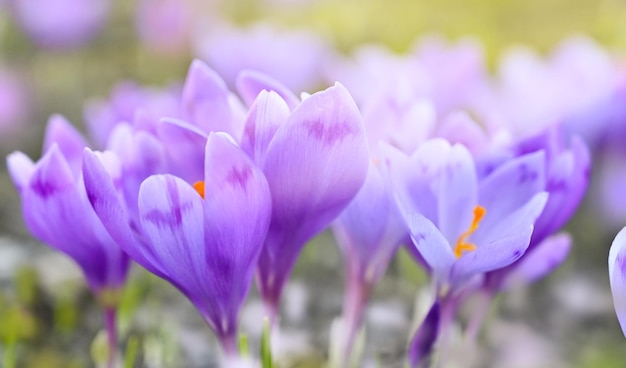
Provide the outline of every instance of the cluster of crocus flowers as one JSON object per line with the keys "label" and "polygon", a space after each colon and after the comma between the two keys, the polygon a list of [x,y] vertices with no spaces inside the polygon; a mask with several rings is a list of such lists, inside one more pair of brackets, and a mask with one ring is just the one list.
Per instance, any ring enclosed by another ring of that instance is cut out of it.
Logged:
{"label": "cluster of crocus flowers", "polygon": [[[219,74],[200,61],[193,61],[182,89],[153,92],[131,84],[120,84],[109,101],[92,104],[86,113],[93,146],[59,116],[50,121],[42,159],[36,165],[19,152],[8,157],[10,171],[23,200],[23,212],[27,226],[40,240],[70,255],[83,269],[91,289],[107,311],[115,308],[115,296],[124,283],[130,259],[178,288],[193,304],[217,336],[228,360],[237,358],[238,315],[254,279],[272,325],[278,321],[282,293],[300,253],[309,240],[331,226],[344,256],[346,272],[342,351],[347,362],[362,321],[367,300],[399,247],[404,245],[431,276],[433,299],[430,310],[411,338],[408,355],[411,366],[421,366],[454,321],[457,309],[470,297],[481,293],[490,297],[514,284],[530,282],[550,272],[564,260],[572,242],[566,235],[554,235],[568,221],[582,199],[588,183],[590,159],[584,142],[567,135],[558,123],[517,140],[514,128],[491,124],[494,115],[483,109],[487,93],[479,55],[471,43],[449,53],[435,42],[415,52],[423,71],[403,80],[401,74],[392,76],[398,89],[378,80],[374,89],[363,83],[355,93],[339,83],[319,92],[298,96],[279,81],[257,71],[244,71],[234,80],[235,94]],[[461,89],[446,95],[447,73],[434,74],[426,88],[417,81],[426,81],[435,65],[453,69],[456,79],[468,81]],[[471,105],[487,123],[482,125],[460,110]],[[378,53],[371,69],[387,65]],[[463,65],[444,61],[464,57]]]}

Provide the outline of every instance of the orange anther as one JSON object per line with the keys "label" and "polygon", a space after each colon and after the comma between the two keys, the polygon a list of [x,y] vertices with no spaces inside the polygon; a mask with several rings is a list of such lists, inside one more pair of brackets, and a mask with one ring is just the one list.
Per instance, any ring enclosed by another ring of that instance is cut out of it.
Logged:
{"label": "orange anther", "polygon": [[198,181],[193,184],[193,187],[204,200],[205,197],[205,185],[204,181]]}

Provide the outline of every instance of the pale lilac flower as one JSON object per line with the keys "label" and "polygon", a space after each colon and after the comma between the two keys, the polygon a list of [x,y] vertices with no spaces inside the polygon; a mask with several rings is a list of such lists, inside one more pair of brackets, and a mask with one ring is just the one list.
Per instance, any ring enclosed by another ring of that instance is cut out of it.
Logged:
{"label": "pale lilac flower", "polygon": [[[7,161],[9,171],[22,199],[22,211],[27,228],[37,238],[51,247],[65,253],[74,260],[83,271],[89,288],[104,309],[105,324],[109,337],[109,367],[113,363],[117,346],[115,323],[115,316],[122,288],[125,282],[130,264],[129,258],[122,250],[122,246],[109,233],[93,209],[85,189],[80,163],[85,143],[79,133],[61,117],[51,117],[46,134],[43,157],[35,163],[19,151],[8,156]],[[101,158],[113,172],[120,170],[116,157],[110,154],[103,154]]]}
{"label": "pale lilac flower", "polygon": [[[520,258],[529,246],[534,224],[542,212],[547,200],[547,194],[543,190],[545,185],[543,152],[525,155],[503,164],[486,177],[479,180],[475,164],[468,150],[462,145],[451,145],[443,139],[435,139],[424,142],[410,158],[392,147],[388,147],[384,160],[400,212],[407,224],[412,240],[431,273],[436,293],[436,301],[442,310],[441,329],[446,330],[464,293],[477,287],[485,273],[508,266]],[[422,334],[425,327],[420,327],[417,332],[418,336]]]}
{"label": "pale lilac flower", "polygon": [[111,5],[110,0],[9,0],[13,15],[22,28],[36,44],[42,47],[54,49],[69,49],[82,46],[93,39],[103,28],[108,16]]}
{"label": "pale lilac flower", "polygon": [[616,236],[611,246],[608,259],[608,264],[609,278],[615,310],[623,333],[626,337],[626,228],[623,228]]}
{"label": "pale lilac flower", "polygon": [[192,2],[187,0],[138,0],[135,12],[135,26],[139,37],[143,45],[149,49],[164,54],[174,55],[186,51],[189,46],[194,21],[193,14]]}
{"label": "pale lilac flower", "polygon": [[272,218],[267,238],[260,258],[257,276],[257,282],[271,320],[275,319],[281,294],[302,247],[310,239],[329,225],[343,210],[357,193],[367,176],[368,152],[360,113],[347,90],[340,83],[326,90],[314,94],[302,101],[292,112],[281,97],[273,92],[262,92],[251,108],[242,139],[242,147],[259,165],[267,177],[272,197]]}
{"label": "pale lilac flower", "polygon": [[152,175],[141,184],[138,201],[143,241],[135,240],[125,218],[125,210],[120,201],[114,183],[95,156],[88,152],[85,160],[86,184],[91,202],[107,228],[116,238],[125,239],[124,250],[136,261],[147,269],[170,282],[189,298],[218,337],[227,356],[237,355],[238,313],[247,295],[268,226],[271,212],[271,200],[267,181],[258,167],[237,147],[229,136],[223,133],[211,133],[206,144],[205,181],[192,185],[172,175]]}
{"label": "pale lilac flower", "polygon": [[279,80],[293,91],[299,92],[309,90],[317,86],[322,80],[323,68],[328,58],[329,51],[325,41],[316,34],[302,30],[279,30],[263,24],[258,24],[246,29],[239,29],[229,25],[222,24],[213,27],[202,33],[196,41],[196,54],[213,68],[226,80],[229,85],[234,86],[237,75],[243,70],[256,70]]}

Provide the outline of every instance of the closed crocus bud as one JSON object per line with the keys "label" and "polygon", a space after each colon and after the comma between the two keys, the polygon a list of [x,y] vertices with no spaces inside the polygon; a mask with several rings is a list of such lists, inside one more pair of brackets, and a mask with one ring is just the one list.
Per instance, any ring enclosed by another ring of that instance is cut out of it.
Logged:
{"label": "closed crocus bud", "polygon": [[282,291],[300,252],[306,242],[329,225],[343,210],[358,192],[364,182],[368,165],[368,151],[361,115],[348,91],[340,83],[326,90],[313,94],[303,101],[289,114],[286,103],[275,93],[261,94],[256,102],[255,117],[249,117],[244,132],[245,149],[259,162],[267,178],[272,196],[272,216],[267,238],[260,259],[257,274],[257,282],[271,320],[275,319]]}

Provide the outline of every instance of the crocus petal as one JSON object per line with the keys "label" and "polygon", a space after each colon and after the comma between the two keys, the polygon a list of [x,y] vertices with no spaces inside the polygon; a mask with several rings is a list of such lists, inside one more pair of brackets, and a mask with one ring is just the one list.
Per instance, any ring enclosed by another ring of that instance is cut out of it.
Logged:
{"label": "crocus petal", "polygon": [[129,224],[129,215],[123,205],[116,189],[115,182],[119,182],[119,178],[112,177],[100,158],[93,152],[87,148],[84,153],[83,160],[83,173],[86,191],[90,202],[106,230],[113,239],[131,258],[151,272],[164,278],[164,274],[159,270],[163,268],[153,254],[148,252],[138,241]]}
{"label": "crocus petal", "polygon": [[237,90],[244,101],[249,106],[253,104],[257,97],[263,90],[275,92],[286,102],[290,109],[294,109],[300,102],[297,96],[292,91],[277,80],[267,75],[257,71],[249,70],[242,70],[239,74],[236,80],[236,84]]}
{"label": "crocus petal", "polygon": [[417,212],[404,213],[404,218],[408,226],[412,241],[421,256],[426,262],[431,269],[437,282],[445,282],[448,280],[449,272],[456,259],[451,247],[443,235],[439,230],[429,219]]}
{"label": "crocus petal", "polygon": [[191,122],[197,126],[206,133],[213,131],[223,131],[235,136],[237,132],[233,123],[233,116],[229,99],[230,92],[221,77],[200,60],[194,60],[189,69],[182,96],[182,108],[184,120]]}
{"label": "crocus petal", "polygon": [[340,83],[335,86],[311,96],[296,108],[286,123],[279,128],[269,146],[263,170],[267,176],[272,194],[273,208],[273,228],[298,229],[290,234],[298,242],[304,242],[328,225],[350,201],[359,190],[366,176],[368,163],[368,151],[363,129],[363,124],[359,111],[347,90]]}
{"label": "crocus petal", "polygon": [[439,302],[435,302],[427,314],[424,320],[414,335],[410,342],[408,354],[409,362],[411,367],[417,367],[428,366],[427,360],[432,352],[439,335],[440,315],[441,315]]}
{"label": "crocus petal", "polygon": [[42,241],[72,257],[82,268],[93,291],[97,293],[103,286],[119,287],[124,281],[128,267],[128,259],[109,235],[96,215],[89,202],[82,181],[76,181],[67,162],[62,155],[58,146],[54,144],[38,163],[28,185],[23,192],[23,211],[25,221],[30,231]]}
{"label": "crocus petal", "polygon": [[571,237],[567,234],[559,234],[554,236],[549,237],[532,249],[527,252],[520,262],[512,266],[513,268],[506,276],[502,283],[502,289],[506,289],[526,285],[540,279],[561,265],[569,253],[571,247],[572,241]]}
{"label": "crocus petal", "polygon": [[234,144],[233,139],[224,133],[211,133],[206,145],[204,218],[204,241],[206,245],[205,266],[208,276],[202,280],[211,292],[208,302],[216,306],[210,314],[211,319],[219,321],[224,316],[235,316],[248,292],[269,224],[271,212],[271,200],[268,184],[262,172],[242,150]]}
{"label": "crocus petal", "polygon": [[476,236],[494,227],[505,216],[516,210],[534,196],[545,188],[545,155],[542,150],[513,159],[504,164],[481,182],[479,192],[479,204],[486,209],[486,214],[476,232]]}
{"label": "crocus petal", "polygon": [[263,167],[266,151],[277,129],[286,122],[289,116],[290,112],[289,108],[283,99],[277,94],[273,92],[262,91],[252,105],[244,127],[244,132],[241,141],[241,147],[259,166]]}
{"label": "crocus petal", "polygon": [[454,244],[461,233],[471,225],[473,210],[477,202],[477,192],[478,184],[473,160],[468,150],[463,145],[453,145],[450,150],[445,163],[441,170],[431,184],[438,196],[438,212],[439,216],[438,227],[441,232],[450,244]]}
{"label": "crocus petal", "polygon": [[464,254],[453,266],[451,276],[452,283],[459,283],[474,275],[498,269],[510,265],[521,257],[528,248],[533,229],[533,224],[543,209],[547,200],[547,193],[541,192],[534,197],[520,209],[504,218],[498,228],[491,232],[492,237],[483,239],[473,237],[469,239],[479,247],[475,250]]}
{"label": "crocus petal", "polygon": [[624,335],[626,336],[626,226],[618,233],[611,246],[608,259],[609,279],[613,297],[613,301],[617,316]]}
{"label": "crocus petal", "polygon": [[[202,290],[198,276],[203,274],[206,267],[205,261],[206,257],[204,243],[204,220],[202,204],[202,198],[190,185],[178,178],[170,175],[155,175],[146,179],[140,187],[138,204],[142,228],[143,232],[147,239],[144,245],[147,249],[147,253],[152,253],[162,264],[154,264],[152,268],[159,268],[160,273],[168,275],[168,279],[177,280],[179,285],[185,285],[190,290]],[[191,299],[194,295],[188,295]]]}
{"label": "crocus petal", "polygon": [[167,151],[169,161],[169,172],[191,183],[204,179],[204,159],[207,134],[197,127],[184,121],[169,118],[161,120],[157,129],[158,136]]}
{"label": "crocus petal", "polygon": [[9,173],[14,184],[17,188],[20,193],[22,192],[24,187],[27,186],[30,179],[35,169],[35,163],[27,156],[21,152],[12,152],[7,158],[7,169]]}
{"label": "crocus petal", "polygon": [[[406,235],[405,225],[398,213],[379,168],[371,162],[366,179],[360,191],[333,224],[333,231],[337,239],[338,244],[346,256],[348,262],[358,263],[360,267],[370,267],[374,270],[384,272],[388,261],[401,241]],[[370,275],[377,280],[376,275]]]}
{"label": "crocus petal", "polygon": [[52,115],[49,119],[46,129],[43,146],[43,152],[47,152],[53,144],[57,144],[63,155],[69,163],[75,173],[78,173],[81,163],[83,149],[88,146],[85,140],[79,131],[66,119],[60,115]]}
{"label": "crocus petal", "polygon": [[547,184],[546,189],[551,195],[541,216],[537,221],[533,238],[533,243],[541,241],[554,232],[559,230],[568,221],[580,204],[585,194],[590,178],[590,172],[591,160],[589,151],[585,143],[578,137],[574,137],[569,151],[562,152],[548,163]]}

